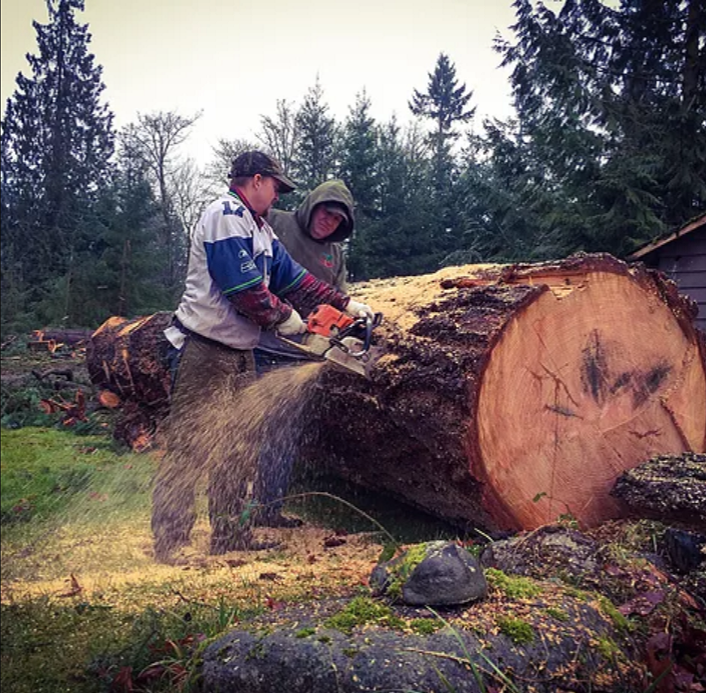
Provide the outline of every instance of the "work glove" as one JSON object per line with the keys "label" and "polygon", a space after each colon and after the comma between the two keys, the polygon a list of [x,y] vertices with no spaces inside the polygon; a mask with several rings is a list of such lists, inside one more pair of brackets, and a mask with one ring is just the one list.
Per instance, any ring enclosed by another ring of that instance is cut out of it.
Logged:
{"label": "work glove", "polygon": [[374,319],[374,313],[371,307],[366,304],[350,299],[344,311],[355,318],[363,317],[364,318]]}
{"label": "work glove", "polygon": [[302,319],[300,315],[296,310],[293,309],[289,317],[277,325],[275,329],[280,334],[284,336],[290,336],[304,333],[307,329],[306,323]]}

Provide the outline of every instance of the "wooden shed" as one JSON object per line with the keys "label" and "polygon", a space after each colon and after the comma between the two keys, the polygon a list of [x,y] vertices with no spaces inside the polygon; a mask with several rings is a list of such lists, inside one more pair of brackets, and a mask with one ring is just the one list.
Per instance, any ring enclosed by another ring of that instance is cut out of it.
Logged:
{"label": "wooden shed", "polygon": [[628,261],[642,261],[649,267],[657,269],[663,272],[678,285],[680,292],[692,298],[699,305],[699,312],[694,324],[702,330],[706,331],[706,214],[702,214],[680,229],[667,236],[663,237],[644,246],[627,257]]}

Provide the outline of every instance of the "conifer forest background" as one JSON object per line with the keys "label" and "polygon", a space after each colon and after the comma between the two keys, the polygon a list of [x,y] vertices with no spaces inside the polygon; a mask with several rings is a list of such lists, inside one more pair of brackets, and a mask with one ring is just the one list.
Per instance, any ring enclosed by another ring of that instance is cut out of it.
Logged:
{"label": "conifer forest background", "polygon": [[623,0],[613,8],[594,0],[567,0],[558,11],[531,0],[516,0],[512,40],[496,39],[497,60],[510,69],[514,117],[504,121],[489,119],[477,124],[471,84],[484,76],[457,73],[452,56],[441,53],[404,105],[415,117],[404,127],[396,120],[376,122],[366,91],[351,95],[351,106],[342,122],[333,117],[318,79],[298,103],[279,99],[275,113],[263,114],[254,141],[220,139],[204,169],[183,154],[183,146],[201,113],[148,112],[118,131],[105,98],[100,57],[90,53],[90,26],[81,23],[84,0],[48,0],[48,23],[35,23],[37,48],[29,58],[31,75],[18,74],[15,91],[4,107],[1,128],[1,271],[2,335],[47,326],[96,327],[110,315],[134,316],[173,308],[183,287],[189,232],[205,202],[225,188],[231,156],[246,148],[270,150],[301,187],[278,202],[281,207],[294,209],[309,189],[328,178],[341,177],[352,190],[357,204],[356,232],[346,247],[351,280],[430,272],[446,265],[474,262],[533,260],[564,256],[577,251],[606,251],[621,257],[642,244],[680,226],[706,208],[706,5],[699,0]]}

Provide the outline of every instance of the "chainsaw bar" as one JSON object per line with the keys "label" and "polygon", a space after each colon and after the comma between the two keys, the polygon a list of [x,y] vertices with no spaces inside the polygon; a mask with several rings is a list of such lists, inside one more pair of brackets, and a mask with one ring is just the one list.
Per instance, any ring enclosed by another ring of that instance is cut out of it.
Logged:
{"label": "chainsaw bar", "polygon": [[[379,325],[382,319],[382,314],[378,313],[372,318],[362,317],[352,320],[330,306],[322,305],[309,316],[308,331],[291,339],[277,334],[279,340],[313,360],[326,360],[345,370],[367,377],[369,368],[377,358],[381,350],[377,348],[370,348],[373,329]],[[358,338],[362,332],[364,339]]]}
{"label": "chainsaw bar", "polygon": [[300,352],[308,358],[317,361],[327,361],[345,370],[367,377],[369,368],[376,359],[380,349],[372,347],[364,353],[360,354],[364,347],[364,341],[353,337],[345,337],[335,344],[331,343],[330,339],[319,335],[310,333],[302,336],[304,341],[300,342],[278,335],[279,340]]}

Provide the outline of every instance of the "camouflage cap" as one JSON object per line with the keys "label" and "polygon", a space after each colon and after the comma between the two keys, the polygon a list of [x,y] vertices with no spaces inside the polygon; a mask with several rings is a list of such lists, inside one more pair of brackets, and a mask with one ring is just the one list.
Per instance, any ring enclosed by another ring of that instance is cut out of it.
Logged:
{"label": "camouflage cap", "polygon": [[289,178],[284,173],[279,163],[275,159],[260,151],[253,150],[241,153],[233,160],[230,173],[230,178],[249,177],[259,174],[263,176],[272,177],[280,183],[279,190],[282,193],[287,193],[292,191],[296,188],[296,184]]}

